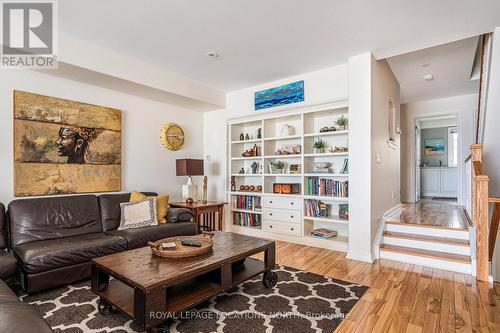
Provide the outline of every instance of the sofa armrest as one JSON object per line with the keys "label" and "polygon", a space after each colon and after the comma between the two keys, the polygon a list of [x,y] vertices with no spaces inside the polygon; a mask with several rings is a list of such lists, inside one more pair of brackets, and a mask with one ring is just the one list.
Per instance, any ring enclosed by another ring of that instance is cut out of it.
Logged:
{"label": "sofa armrest", "polygon": [[172,208],[170,207],[167,212],[167,216],[166,218],[168,223],[188,222],[193,221],[194,217],[194,216],[193,212],[189,209],[185,208]]}

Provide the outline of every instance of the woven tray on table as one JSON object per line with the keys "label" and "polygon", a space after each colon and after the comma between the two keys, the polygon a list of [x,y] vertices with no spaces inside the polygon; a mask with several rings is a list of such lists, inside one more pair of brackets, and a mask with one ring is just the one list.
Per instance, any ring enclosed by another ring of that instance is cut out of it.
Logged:
{"label": "woven tray on table", "polygon": [[[149,245],[153,254],[160,257],[175,259],[191,257],[201,255],[212,251],[213,245],[213,239],[214,234],[209,232],[204,232],[200,235],[190,236],[181,236],[162,239],[154,242],[148,242],[148,246]],[[201,247],[197,247],[185,246],[181,244],[181,240],[190,240],[195,241],[201,243]],[[176,243],[176,249],[172,250],[163,250],[161,243]]]}

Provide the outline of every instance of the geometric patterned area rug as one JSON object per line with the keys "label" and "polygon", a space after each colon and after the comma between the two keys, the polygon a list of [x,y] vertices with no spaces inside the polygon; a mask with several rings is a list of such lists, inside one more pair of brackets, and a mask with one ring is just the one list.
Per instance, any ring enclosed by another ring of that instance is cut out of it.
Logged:
{"label": "geometric patterned area rug", "polygon": [[[165,332],[186,333],[200,332],[249,333],[290,332],[294,333],[333,332],[369,287],[364,286],[282,266],[278,266],[275,271],[278,275],[278,284],[270,289],[264,288],[260,276],[245,282],[233,289],[209,300],[175,318],[167,318],[162,327]],[[22,300],[36,307],[55,332],[75,333],[112,332],[138,332],[132,320],[119,312],[104,316],[97,311],[98,297],[90,291],[90,280],[32,295],[21,296]]]}

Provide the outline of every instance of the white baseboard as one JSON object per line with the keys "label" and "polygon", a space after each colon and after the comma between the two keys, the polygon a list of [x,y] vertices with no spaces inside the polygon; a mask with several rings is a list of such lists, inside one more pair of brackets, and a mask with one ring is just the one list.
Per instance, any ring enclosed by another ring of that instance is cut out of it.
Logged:
{"label": "white baseboard", "polygon": [[347,259],[360,261],[370,263],[370,264],[373,263],[374,260],[372,254],[368,253],[363,253],[349,252],[348,250],[346,257]]}

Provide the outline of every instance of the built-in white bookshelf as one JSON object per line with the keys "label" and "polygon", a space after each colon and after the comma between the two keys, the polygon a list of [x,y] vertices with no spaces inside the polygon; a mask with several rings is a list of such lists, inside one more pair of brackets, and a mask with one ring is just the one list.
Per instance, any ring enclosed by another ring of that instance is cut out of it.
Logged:
{"label": "built-in white bookshelf", "polygon": [[[228,191],[229,213],[226,217],[226,226],[229,231],[278,240],[347,251],[349,227],[349,220],[339,217],[340,207],[348,211],[348,183],[349,179],[348,166],[349,155],[348,128],[324,131],[325,127],[332,128],[339,117],[349,118],[348,102],[341,102],[275,112],[263,110],[257,111],[255,116],[228,121]],[[310,216],[311,210],[308,205],[308,200],[316,200],[327,207],[327,214],[323,216]],[[273,188],[276,183],[292,184],[299,189],[297,193],[289,194],[274,193]],[[310,236],[313,229],[324,228],[337,231],[337,236],[325,239]],[[315,151],[313,144],[320,138],[327,146],[324,152]],[[242,157],[242,152],[257,148],[257,156]],[[284,163],[283,171],[272,168],[271,164],[279,161]],[[328,168],[318,169],[319,162],[331,164]],[[231,188],[232,179],[236,188]]]}

